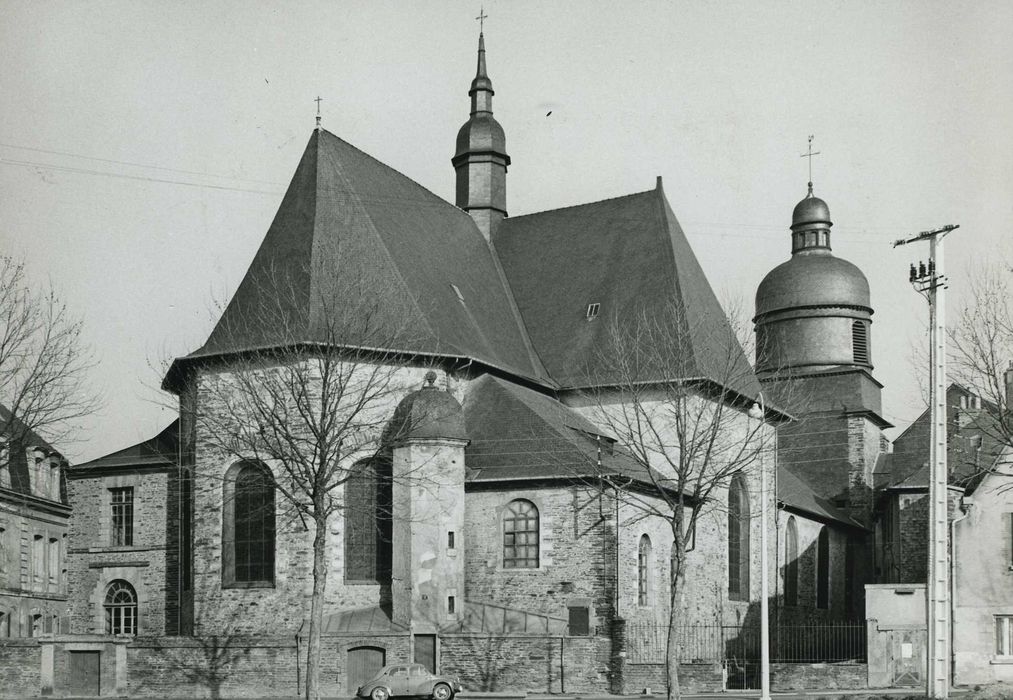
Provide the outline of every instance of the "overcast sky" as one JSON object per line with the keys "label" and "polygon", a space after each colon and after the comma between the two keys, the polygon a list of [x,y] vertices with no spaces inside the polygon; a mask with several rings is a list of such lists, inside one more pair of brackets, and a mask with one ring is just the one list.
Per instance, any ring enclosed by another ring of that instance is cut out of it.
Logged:
{"label": "overcast sky", "polygon": [[[790,256],[790,211],[806,190],[806,139],[815,133],[814,188],[832,209],[834,253],[857,264],[870,279],[873,306],[872,349],[887,419],[904,428],[922,409],[910,360],[912,343],[922,343],[927,305],[907,284],[907,263],[928,250],[890,247],[893,239],[951,222],[962,226],[946,240],[952,314],[975,267],[1012,253],[1013,190],[1013,3],[891,2],[514,2],[485,2],[489,73],[496,91],[494,104],[513,162],[508,173],[508,210],[520,214],[651,189],[660,174],[669,200],[718,296],[739,296],[751,309],[754,290],[767,271]],[[324,127],[453,202],[452,152],[457,131],[469,114],[468,88],[474,73],[479,3],[31,2],[0,1],[0,248],[25,259],[35,281],[51,281],[87,324],[87,339],[99,360],[92,377],[107,399],[78,444],[59,446],[78,462],[152,436],[174,417],[149,390],[161,379],[152,365],[200,347],[213,324],[214,301],[227,301],[253,258],[313,128],[316,96],[321,95]]]}

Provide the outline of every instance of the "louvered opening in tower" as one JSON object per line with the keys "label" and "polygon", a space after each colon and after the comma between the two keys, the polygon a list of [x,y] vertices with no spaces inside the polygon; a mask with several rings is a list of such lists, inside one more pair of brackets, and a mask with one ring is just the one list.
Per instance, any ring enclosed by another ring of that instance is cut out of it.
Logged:
{"label": "louvered opening in tower", "polygon": [[855,321],[852,325],[853,357],[856,364],[869,364],[868,329],[865,323],[861,321]]}

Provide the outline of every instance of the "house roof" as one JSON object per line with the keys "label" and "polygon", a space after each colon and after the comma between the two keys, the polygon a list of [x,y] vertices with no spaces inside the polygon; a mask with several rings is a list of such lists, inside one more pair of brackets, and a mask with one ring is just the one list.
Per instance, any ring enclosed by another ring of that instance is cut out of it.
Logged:
{"label": "house roof", "polygon": [[[947,389],[947,462],[949,470],[949,485],[973,491],[998,457],[1003,448],[1002,431],[998,425],[997,408],[993,403],[982,400],[979,408],[961,408],[961,398],[976,396],[973,392],[954,382]],[[927,408],[893,443],[894,451],[877,462],[875,473],[876,487],[928,488],[930,473],[929,469],[931,417]]]}
{"label": "house roof", "polygon": [[[327,131],[314,131],[275,217],[240,286],[204,346],[181,361],[269,347],[316,343],[423,353],[474,360],[525,379],[548,385],[552,384],[531,349],[497,259],[468,214]],[[171,386],[178,360],[165,383]]]}
{"label": "house roof", "polygon": [[[638,319],[665,328],[673,324],[671,337],[679,340],[678,377],[670,374],[672,366],[645,369],[642,379],[659,381],[690,378],[708,379],[755,399],[761,388],[664,194],[659,180],[657,189],[567,208],[507,218],[496,231],[494,244],[535,349],[551,377],[563,387],[583,387],[623,383],[614,370],[615,358],[609,357],[614,322],[621,330]],[[588,321],[588,305],[598,304],[598,318]]]}
{"label": "house roof", "polygon": [[[614,440],[574,410],[551,397],[491,375],[484,375],[475,381],[464,403],[466,428],[471,442],[466,449],[467,481],[471,483],[511,480],[544,479],[570,479],[612,474],[643,481],[648,475],[636,460],[613,447]],[[602,467],[596,466],[600,458]]]}
{"label": "house roof", "polygon": [[782,467],[778,469],[777,484],[777,498],[784,505],[816,516],[821,519],[829,520],[850,527],[866,529],[862,524],[853,519],[845,512],[837,507],[829,500],[820,496],[803,480],[787,468]]}
{"label": "house roof", "polygon": [[178,464],[179,446],[178,433],[180,420],[176,419],[154,437],[82,464],[75,465],[71,471],[78,472],[107,468]]}

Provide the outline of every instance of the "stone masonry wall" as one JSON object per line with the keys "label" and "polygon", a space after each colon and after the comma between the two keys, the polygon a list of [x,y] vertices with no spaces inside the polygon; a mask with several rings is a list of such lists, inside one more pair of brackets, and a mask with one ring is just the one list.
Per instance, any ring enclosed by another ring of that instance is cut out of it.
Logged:
{"label": "stone masonry wall", "polygon": [[[167,585],[166,554],[166,526],[170,516],[175,517],[175,509],[169,506],[168,473],[161,469],[115,474],[74,474],[68,481],[68,496],[73,508],[68,549],[68,574],[71,581],[68,605],[71,612],[71,632],[77,634],[105,634],[103,605],[106,588],[115,579],[125,580],[134,588],[138,599],[138,633],[144,635],[160,635],[166,633],[166,600],[172,596]],[[129,546],[112,545],[110,488],[134,487],[133,545]]]}
{"label": "stone masonry wall", "polygon": [[33,697],[39,695],[41,687],[40,662],[41,651],[38,642],[32,639],[1,639],[0,644],[0,699]]}
{"label": "stone masonry wall", "polygon": [[609,691],[609,639],[602,637],[445,635],[440,638],[442,673],[459,676],[466,691],[496,692],[563,693],[603,693]]}

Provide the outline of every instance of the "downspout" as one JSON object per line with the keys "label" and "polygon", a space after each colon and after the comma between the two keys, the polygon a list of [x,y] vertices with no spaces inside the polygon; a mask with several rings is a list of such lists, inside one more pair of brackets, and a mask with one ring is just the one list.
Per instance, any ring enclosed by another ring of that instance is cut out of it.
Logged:
{"label": "downspout", "polygon": [[956,668],[954,648],[957,601],[956,570],[956,550],[955,525],[967,518],[973,503],[970,497],[962,498],[960,508],[961,514],[950,522],[950,607],[950,616],[951,624],[949,625],[950,677],[951,686],[955,684],[955,676]]}

